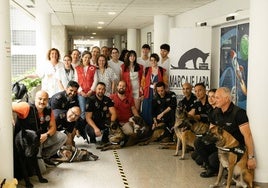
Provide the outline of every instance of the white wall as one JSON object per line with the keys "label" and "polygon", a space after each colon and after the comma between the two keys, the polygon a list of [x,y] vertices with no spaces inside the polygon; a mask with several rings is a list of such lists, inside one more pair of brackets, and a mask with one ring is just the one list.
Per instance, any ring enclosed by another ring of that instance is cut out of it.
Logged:
{"label": "white wall", "polygon": [[63,57],[68,53],[67,47],[68,47],[67,43],[68,39],[67,36],[67,32],[65,26],[52,26],[51,31],[51,37],[52,39],[51,48],[57,48],[60,52],[60,56],[61,54],[60,60],[63,61]]}

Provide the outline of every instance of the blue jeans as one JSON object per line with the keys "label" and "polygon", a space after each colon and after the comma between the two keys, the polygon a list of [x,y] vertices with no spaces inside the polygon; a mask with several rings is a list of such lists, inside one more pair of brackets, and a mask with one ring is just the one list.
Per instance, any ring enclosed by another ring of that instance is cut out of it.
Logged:
{"label": "blue jeans", "polygon": [[80,95],[78,95],[78,99],[80,108],[81,109],[81,113],[80,117],[83,119],[85,119],[85,115],[87,100],[88,102],[88,97],[84,97]]}

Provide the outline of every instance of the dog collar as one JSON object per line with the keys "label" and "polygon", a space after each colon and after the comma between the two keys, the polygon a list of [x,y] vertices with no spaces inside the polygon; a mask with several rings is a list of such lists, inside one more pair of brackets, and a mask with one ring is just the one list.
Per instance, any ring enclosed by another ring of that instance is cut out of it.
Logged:
{"label": "dog collar", "polygon": [[72,162],[77,154],[78,150],[79,149],[75,147],[75,150],[70,160],[68,161],[71,162]]}

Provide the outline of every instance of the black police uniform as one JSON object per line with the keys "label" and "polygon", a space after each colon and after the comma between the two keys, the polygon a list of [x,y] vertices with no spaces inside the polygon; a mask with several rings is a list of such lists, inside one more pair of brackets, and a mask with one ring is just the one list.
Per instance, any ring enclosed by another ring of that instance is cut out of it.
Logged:
{"label": "black police uniform", "polygon": [[181,100],[179,101],[178,106],[180,109],[184,109],[188,112],[193,108],[194,104],[195,100],[196,102],[196,97],[192,92],[189,100],[185,99],[187,98],[185,97]]}
{"label": "black police uniform", "polygon": [[176,94],[174,92],[168,91],[162,99],[157,93],[154,97],[152,103],[152,110],[153,118],[155,118],[167,108],[169,107],[172,109],[162,117],[161,122],[164,122],[166,127],[166,128],[163,138],[168,136],[168,137],[172,138],[172,132],[173,134],[172,127],[174,126],[175,120],[175,115],[177,104]]}
{"label": "black police uniform", "polygon": [[[86,112],[92,112],[92,119],[98,128],[103,132],[102,141],[103,142],[105,143],[108,142],[109,128],[105,125],[109,125],[110,123],[110,115],[109,108],[114,106],[114,104],[110,98],[106,96],[104,96],[102,100],[99,100],[96,95],[89,97],[88,106],[87,104]],[[90,142],[92,143],[96,143],[96,136],[94,130],[91,126],[86,126],[86,131],[90,138]]]}
{"label": "black police uniform", "polygon": [[152,109],[153,117],[155,118],[167,108],[170,107],[171,109],[171,111],[170,111],[163,116],[162,121],[163,122],[168,126],[166,127],[172,128],[175,122],[175,113],[177,105],[176,96],[177,95],[173,92],[169,91],[168,93],[167,91],[165,95],[162,99],[157,93],[153,99],[152,104]]}
{"label": "black police uniform", "polygon": [[201,119],[200,120],[201,122],[209,124],[209,120],[208,115],[212,108],[213,107],[209,104],[208,99],[208,98],[206,95],[206,101],[204,105],[200,102],[202,101],[196,100],[194,102],[193,107],[195,110],[195,115],[199,115],[202,117],[200,117]]}
{"label": "black police uniform", "polygon": [[67,95],[66,92],[67,91],[62,91],[60,92],[59,92],[55,94],[50,98],[49,103],[50,106],[52,110],[57,109],[68,110],[68,109],[73,107],[75,106],[79,106],[78,97],[76,96],[70,100]]}

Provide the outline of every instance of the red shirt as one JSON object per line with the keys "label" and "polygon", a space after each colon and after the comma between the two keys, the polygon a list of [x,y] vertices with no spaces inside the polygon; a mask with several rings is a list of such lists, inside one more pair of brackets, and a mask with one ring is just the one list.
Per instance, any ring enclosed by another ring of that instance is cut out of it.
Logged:
{"label": "red shirt", "polygon": [[133,97],[131,96],[126,96],[122,101],[119,97],[118,94],[113,94],[109,97],[113,100],[115,109],[116,109],[117,117],[117,118],[120,123],[125,123],[129,121],[129,118],[133,116],[131,108],[134,106],[135,106]]}

